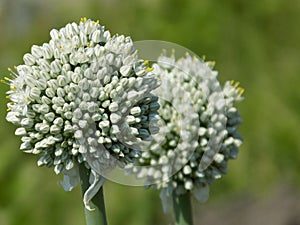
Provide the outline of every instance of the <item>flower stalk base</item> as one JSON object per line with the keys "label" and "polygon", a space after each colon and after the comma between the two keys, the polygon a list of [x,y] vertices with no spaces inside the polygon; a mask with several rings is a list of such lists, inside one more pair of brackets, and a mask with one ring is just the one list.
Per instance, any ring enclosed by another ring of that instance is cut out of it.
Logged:
{"label": "flower stalk base", "polygon": [[[93,210],[91,211],[86,208],[84,208],[85,215],[86,221],[86,225],[107,225],[105,206],[103,192],[103,187],[100,188],[100,189],[90,202],[90,205]],[[86,191],[89,187],[90,186],[89,179],[90,172],[84,165],[80,164],[79,168],[80,176],[80,180],[82,191],[82,197]]]}
{"label": "flower stalk base", "polygon": [[174,193],[173,194],[173,205],[175,221],[175,225],[193,225],[192,209],[191,202],[190,193],[187,193],[179,196]]}

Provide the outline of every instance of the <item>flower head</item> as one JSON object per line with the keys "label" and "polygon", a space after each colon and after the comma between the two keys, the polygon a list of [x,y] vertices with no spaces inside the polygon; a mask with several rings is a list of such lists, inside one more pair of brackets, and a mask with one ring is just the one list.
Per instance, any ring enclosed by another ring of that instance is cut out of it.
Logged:
{"label": "flower head", "polygon": [[62,183],[66,190],[71,190],[78,183],[78,163],[85,163],[86,167],[91,169],[91,188],[99,187],[100,177],[117,165],[122,166],[140,156],[140,150],[135,142],[139,140],[147,140],[151,138],[150,130],[152,118],[156,115],[159,107],[158,98],[150,93],[154,89],[158,86],[158,81],[148,72],[152,69],[147,67],[145,62],[139,59],[131,39],[122,35],[111,36],[109,32],[97,22],[83,18],[79,24],[71,23],[58,30],[54,29],[50,31],[51,41],[40,46],[33,45],[30,53],[26,53],[23,58],[25,64],[15,67],[15,71],[11,71],[12,79],[6,78],[11,88],[7,93],[11,101],[8,106],[7,120],[18,126],[15,133],[21,136],[22,143],[20,149],[25,152],[40,155],[38,166],[54,167],[55,173],[63,173],[65,177]]}
{"label": "flower head", "polygon": [[147,147],[148,150],[143,152],[142,157],[138,159],[136,165],[127,167],[139,177],[146,179],[146,186],[152,186],[156,189],[161,189],[161,197],[163,201],[165,210],[168,210],[168,200],[173,193],[180,195],[190,191],[201,203],[208,198],[209,185],[226,173],[228,161],[237,157],[238,149],[242,142],[238,129],[241,119],[237,109],[234,104],[242,100],[242,89],[238,87],[238,83],[228,82],[222,88],[217,78],[218,73],[213,70],[213,63],[204,61],[188,54],[182,58],[176,61],[173,54],[170,58],[164,53],[153,66],[154,72],[161,80],[161,85],[156,91],[161,106],[159,112],[162,123],[159,134],[155,135]]}

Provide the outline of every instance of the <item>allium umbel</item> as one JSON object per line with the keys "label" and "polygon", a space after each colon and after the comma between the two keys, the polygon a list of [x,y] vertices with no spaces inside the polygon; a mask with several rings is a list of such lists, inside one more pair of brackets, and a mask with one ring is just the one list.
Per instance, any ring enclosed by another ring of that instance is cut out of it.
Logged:
{"label": "allium umbel", "polygon": [[83,18],[79,24],[74,23],[68,24],[59,30],[54,29],[50,31],[51,40],[41,46],[33,45],[30,52],[24,55],[24,65],[15,66],[15,71],[10,70],[12,78],[6,78],[10,86],[8,97],[11,101],[8,106],[7,120],[17,126],[15,134],[21,137],[22,143],[20,148],[23,152],[41,155],[37,163],[41,166],[54,167],[55,173],[64,175],[63,188],[68,191],[75,187],[79,181],[78,164],[84,163],[87,168],[91,169],[90,188],[86,191],[84,200],[87,208],[90,200],[104,182],[102,175],[111,170],[117,165],[122,166],[140,156],[140,148],[135,144],[137,140],[151,140],[151,133],[158,132],[152,121],[156,120],[157,111],[159,107],[158,98],[150,93],[158,86],[157,80],[149,72],[153,69],[146,66],[147,62],[139,59],[136,51],[130,38],[118,35],[111,37],[110,32],[105,30],[99,23]]}
{"label": "allium umbel", "polygon": [[164,210],[168,212],[173,194],[180,195],[190,192],[201,202],[207,200],[209,193],[209,185],[226,173],[228,161],[237,157],[238,149],[242,142],[242,138],[238,132],[238,128],[241,122],[241,118],[235,104],[242,100],[243,89],[238,87],[238,83],[228,82],[222,87],[217,79],[218,72],[214,71],[212,62],[205,62],[201,59],[188,55],[176,61],[173,54],[170,58],[164,53],[153,66],[155,74],[161,79],[161,85],[155,92],[159,97],[160,107],[159,111],[162,123],[159,134],[154,136],[152,142],[147,145],[148,150],[143,152],[142,157],[137,160],[136,166],[129,166],[131,172],[136,173],[138,178],[144,178],[147,186],[152,186],[156,189],[161,189],[161,197],[163,201]]}

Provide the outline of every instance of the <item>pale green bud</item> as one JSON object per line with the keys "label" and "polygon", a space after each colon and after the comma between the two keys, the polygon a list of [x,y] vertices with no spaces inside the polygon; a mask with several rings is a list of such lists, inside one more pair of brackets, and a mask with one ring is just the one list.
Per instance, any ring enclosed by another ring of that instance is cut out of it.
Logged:
{"label": "pale green bud", "polygon": [[29,53],[26,53],[23,57],[24,63],[29,66],[30,66],[34,65],[36,61],[35,62],[35,57]]}
{"label": "pale green bud", "polygon": [[16,129],[15,134],[15,135],[20,136],[26,135],[27,133],[25,128],[21,127],[20,127]]}

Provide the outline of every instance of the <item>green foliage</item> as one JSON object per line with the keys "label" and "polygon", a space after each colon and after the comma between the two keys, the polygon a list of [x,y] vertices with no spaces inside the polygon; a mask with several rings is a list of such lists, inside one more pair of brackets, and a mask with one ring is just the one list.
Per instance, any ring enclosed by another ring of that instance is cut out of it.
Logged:
{"label": "green foliage", "polygon": [[[68,0],[38,1],[32,0],[22,1],[1,0],[0,5],[0,79],[8,74],[6,68],[22,62],[22,56],[34,44],[40,44],[49,40],[49,32],[51,28],[58,28],[71,21],[78,21],[83,16],[100,21],[104,25],[113,33],[119,32],[130,36],[135,40],[143,40],[154,39],[174,42],[190,49],[200,56],[206,55],[208,60],[215,60],[217,64],[216,69],[220,72],[219,77],[222,81],[230,79],[238,80],[246,91],[245,100],[239,107],[244,121],[240,130],[244,140],[238,160],[230,162],[228,173],[222,180],[216,181],[211,191],[212,200],[224,199],[227,194],[246,192],[260,193],[272,189],[275,184],[286,182],[300,187],[300,140],[298,136],[300,104],[299,73],[300,31],[298,27],[300,19],[300,1],[268,0],[255,1],[233,0],[227,1],[205,0],[174,1],[142,0],[138,1],[104,0]],[[79,187],[70,193],[65,193],[57,183],[57,178],[52,171],[46,168],[36,168],[36,157],[18,152],[19,145],[18,138],[13,135],[14,127],[5,121],[6,105],[5,93],[9,88],[1,83],[0,88],[0,202],[0,225],[21,225],[84,224],[83,208]],[[104,186],[107,204],[108,219],[111,225],[135,225],[166,224],[170,222],[163,219],[159,197],[154,191],[146,191],[142,188],[128,187],[109,182]]]}

